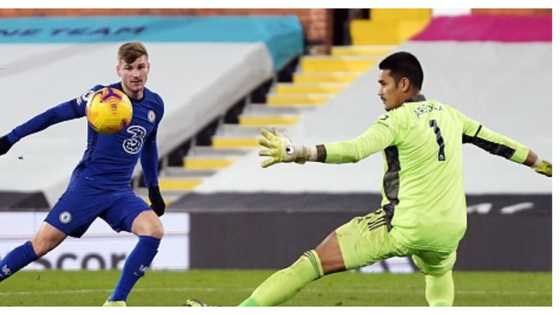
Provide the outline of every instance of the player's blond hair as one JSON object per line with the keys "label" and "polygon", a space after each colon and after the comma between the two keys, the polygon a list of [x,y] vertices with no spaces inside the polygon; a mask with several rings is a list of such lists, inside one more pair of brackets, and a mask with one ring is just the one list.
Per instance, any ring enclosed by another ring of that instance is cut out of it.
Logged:
{"label": "player's blond hair", "polygon": [[134,62],[138,58],[144,55],[148,58],[148,53],[145,47],[142,43],[138,42],[131,42],[123,44],[119,47],[118,52],[118,60],[122,60],[129,64]]}

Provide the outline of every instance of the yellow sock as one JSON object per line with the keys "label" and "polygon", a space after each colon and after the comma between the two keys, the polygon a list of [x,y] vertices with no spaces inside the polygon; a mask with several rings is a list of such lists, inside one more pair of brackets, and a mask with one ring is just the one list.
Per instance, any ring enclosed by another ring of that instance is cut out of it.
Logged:
{"label": "yellow sock", "polygon": [[281,304],[293,296],[309,283],[319,278],[324,274],[317,254],[313,249],[302,255],[296,262],[289,267],[278,271],[265,280],[260,286],[256,288],[252,295],[238,306],[269,306]]}
{"label": "yellow sock", "polygon": [[442,275],[438,276],[425,275],[425,279],[426,281],[425,296],[429,306],[452,306],[454,299],[454,284],[451,270]]}

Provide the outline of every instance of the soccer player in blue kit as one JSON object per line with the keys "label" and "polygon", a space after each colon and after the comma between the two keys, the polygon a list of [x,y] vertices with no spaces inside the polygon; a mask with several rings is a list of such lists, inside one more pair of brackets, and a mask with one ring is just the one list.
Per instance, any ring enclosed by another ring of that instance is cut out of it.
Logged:
{"label": "soccer player in blue kit", "polygon": [[[99,134],[88,124],[88,136],[87,147],[82,159],[73,171],[68,188],[48,214],[43,224],[31,240],[12,250],[0,262],[0,282],[56,247],[68,236],[81,237],[97,217],[103,218],[116,232],[124,231],[131,232],[138,236],[138,243],[126,259],[121,276],[113,293],[103,305],[108,306],[126,306],[126,300],[132,288],[150,265],[156,254],[164,232],[162,224],[159,218],[165,212],[165,204],[159,190],[158,181],[158,155],[156,141],[157,130],[164,113],[163,101],[160,96],[145,87],[150,67],[147,51],[142,43],[132,42],[121,45],[118,51],[118,63],[116,69],[121,81],[108,86],[124,91],[129,97],[133,105],[133,117],[129,126],[114,134],[107,135]],[[24,137],[42,130],[54,124],[73,119],[84,117],[86,113],[86,103],[90,94],[104,86],[98,85],[79,97],[60,104],[40,114],[14,129],[8,134],[0,138],[0,155],[4,154],[18,141]],[[131,182],[132,173],[139,157],[144,173],[144,179],[149,191],[150,207],[132,191]]]}

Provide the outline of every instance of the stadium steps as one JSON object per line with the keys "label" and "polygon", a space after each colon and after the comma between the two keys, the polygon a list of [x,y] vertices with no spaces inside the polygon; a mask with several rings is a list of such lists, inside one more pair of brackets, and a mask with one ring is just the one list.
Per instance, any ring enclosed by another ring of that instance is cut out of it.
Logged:
{"label": "stadium steps", "polygon": [[350,22],[350,29],[353,45],[397,45],[409,39],[422,30],[430,23],[432,15],[432,9],[370,9],[370,19],[357,19]]}
{"label": "stadium steps", "polygon": [[375,65],[376,59],[366,55],[356,56],[334,56],[306,56],[301,59],[301,70],[304,72],[320,72],[347,71],[362,72],[368,70]]}
{"label": "stadium steps", "polygon": [[303,113],[325,105],[333,98],[363,73],[375,66],[380,59],[394,49],[394,45],[356,45],[352,46],[333,46],[333,55],[327,56],[303,56],[300,60],[299,70],[295,72],[291,83],[277,83],[272,86],[264,104],[248,104],[239,116],[239,124],[225,124],[220,127],[212,139],[212,149],[253,149],[258,147],[257,139],[260,127],[278,127],[289,128],[298,124]]}
{"label": "stadium steps", "polygon": [[202,183],[202,178],[190,177],[164,177],[159,179],[159,185],[161,191],[175,191],[179,192],[184,191],[190,191],[192,190]]}
{"label": "stadium steps", "polygon": [[332,48],[331,53],[334,56],[367,56],[381,58],[387,55],[388,52],[393,50],[397,47],[394,45],[353,45],[349,46],[336,46]]}
{"label": "stadium steps", "polygon": [[[162,196],[167,207],[171,205],[180,198],[183,194],[183,192],[178,192],[162,191]],[[145,201],[148,205],[151,203],[148,196],[149,196],[148,189],[146,188],[137,188],[135,191],[137,195]]]}
{"label": "stadium steps", "polygon": [[214,170],[202,169],[187,169],[184,167],[165,167],[160,174],[159,179],[160,190],[163,192],[169,192],[174,193],[187,192],[192,190],[202,183],[203,179],[214,174]]}
{"label": "stadium steps", "polygon": [[351,71],[327,72],[317,72],[299,72],[294,74],[294,83],[298,84],[301,83],[347,83],[347,84],[351,82],[360,76],[363,72]]}
{"label": "stadium steps", "polygon": [[239,123],[241,126],[262,127],[266,126],[289,125],[293,125],[299,123],[299,116],[293,115],[252,115],[244,114],[239,117]]}
{"label": "stadium steps", "polygon": [[210,146],[194,146],[184,158],[182,167],[165,167],[160,174],[160,187],[166,203],[170,204],[186,193],[188,193],[197,187],[208,177],[232,165],[236,159],[257,147],[257,138],[260,133],[260,127],[269,126],[271,121],[276,126],[288,126],[298,122],[301,110],[291,107],[274,107],[261,104],[248,104],[239,119],[240,124],[222,124],[212,138]]}
{"label": "stadium steps", "polygon": [[236,124],[223,124],[218,130],[216,134],[212,139],[212,148],[217,149],[253,149],[258,147],[257,138],[258,138],[260,126],[248,126]]}
{"label": "stadium steps", "polygon": [[229,149],[218,149],[207,146],[195,146],[183,160],[183,169],[190,170],[208,171],[224,169],[232,165],[236,157],[244,154],[244,151]]}
{"label": "stadium steps", "polygon": [[315,94],[307,93],[301,93],[297,94],[269,94],[267,97],[267,105],[270,106],[319,106],[323,105],[330,100],[333,96],[333,94],[327,93],[320,93],[322,94],[314,93]]}
{"label": "stadium steps", "polygon": [[376,65],[379,59],[396,47],[391,45],[373,45],[357,46],[350,46],[332,47],[333,56],[305,56],[301,58],[299,67],[293,76],[293,82],[287,83],[277,83],[271,87],[264,103],[254,103],[246,104],[237,118],[239,124],[221,123],[211,138],[209,146],[193,146],[184,158],[182,167],[166,167],[160,175],[160,188],[167,202],[173,202],[177,196],[188,193],[200,185],[204,179],[233,165],[238,158],[258,148],[258,138],[261,128],[277,127],[283,129],[287,129],[297,126],[303,114],[325,105],[334,97],[343,91],[351,82]]}
{"label": "stadium steps", "polygon": [[239,148],[252,149],[258,147],[257,139],[259,134],[259,127],[280,127],[289,128],[298,124],[303,113],[326,104],[339,93],[343,91],[349,84],[363,73],[375,66],[380,58],[390,52],[396,46],[388,45],[369,45],[365,46],[347,46],[333,47],[334,56],[305,56],[301,58],[299,69],[294,75],[294,81],[290,83],[278,83],[271,87],[270,92],[267,96],[265,104],[248,104],[239,117],[239,124],[223,124],[212,139],[212,148],[217,149]]}
{"label": "stadium steps", "polygon": [[300,83],[296,84],[290,83],[280,83],[275,86],[275,91],[277,95],[286,95],[307,93],[312,94],[335,94],[339,92],[346,87],[349,83]]}
{"label": "stadium steps", "polygon": [[309,109],[313,109],[313,106],[269,106],[266,104],[248,104],[245,108],[243,112],[239,117],[239,125],[247,127],[264,127],[277,126],[279,127],[296,125],[300,120],[302,113]]}
{"label": "stadium steps", "polygon": [[[159,179],[160,190],[166,205],[170,205],[181,197],[186,192],[190,191],[198,186],[202,181],[206,177],[212,176],[216,172],[213,170],[189,170],[182,167],[166,167],[160,172]],[[135,188],[135,192],[149,204],[148,189],[143,187]]]}

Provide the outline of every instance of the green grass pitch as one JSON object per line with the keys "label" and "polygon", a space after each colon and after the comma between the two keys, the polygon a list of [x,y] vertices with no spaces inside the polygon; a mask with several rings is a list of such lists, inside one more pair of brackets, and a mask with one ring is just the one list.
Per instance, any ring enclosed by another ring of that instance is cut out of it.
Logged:
{"label": "green grass pitch", "polygon": [[[268,270],[251,271],[245,270],[192,270],[187,272],[157,271],[147,272],[145,277],[139,281],[128,300],[129,306],[181,306],[187,298],[195,298],[213,306],[229,306],[236,305],[250,294],[257,285],[274,271]],[[312,283],[283,305],[299,306],[424,306],[424,279],[422,274],[367,274],[355,272],[345,272],[325,277]],[[0,284],[0,306],[92,306],[101,305],[109,295],[119,276],[118,271],[41,271],[39,272],[20,272]],[[552,306],[552,277],[550,272],[543,273],[483,272],[454,272],[456,294],[455,305],[460,306]]]}

